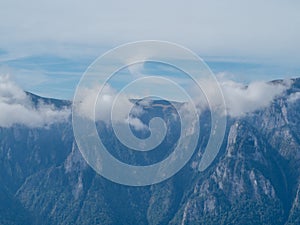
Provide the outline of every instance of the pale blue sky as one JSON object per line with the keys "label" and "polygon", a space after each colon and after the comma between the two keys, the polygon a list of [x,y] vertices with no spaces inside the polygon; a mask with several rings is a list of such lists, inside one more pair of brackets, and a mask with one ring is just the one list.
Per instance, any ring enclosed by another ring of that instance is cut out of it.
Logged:
{"label": "pale blue sky", "polygon": [[215,73],[224,73],[232,79],[246,82],[259,79],[268,80],[280,78],[300,76],[300,2],[295,0],[239,1],[241,0],[183,1],[107,1],[90,0],[84,2],[76,0],[60,1],[56,0],[44,2],[36,0],[30,0],[21,2],[16,0],[2,0],[0,4],[0,73],[9,73],[25,89],[44,96],[50,96],[58,98],[72,98],[75,87],[86,67],[100,55],[119,44],[146,39],[156,39],[174,42],[188,47],[204,59]]}

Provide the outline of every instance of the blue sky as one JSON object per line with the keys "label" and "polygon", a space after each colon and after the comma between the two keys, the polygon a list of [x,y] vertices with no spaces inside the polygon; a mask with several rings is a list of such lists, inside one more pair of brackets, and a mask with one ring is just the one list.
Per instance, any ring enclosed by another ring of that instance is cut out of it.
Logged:
{"label": "blue sky", "polygon": [[74,0],[60,1],[56,0],[44,2],[33,0],[21,2],[14,0],[5,0],[0,2],[0,74],[8,73],[26,90],[45,96],[60,98],[72,98],[76,86],[82,74],[90,64],[100,55],[112,48],[124,43],[146,39],[156,39],[174,42],[186,46],[201,56],[215,73],[221,73],[237,81],[247,82],[260,79],[265,80],[300,76],[300,2],[295,0],[240,1],[236,0],[220,1],[152,1],[146,2],[136,1],[102,1],[90,0],[85,2]]}

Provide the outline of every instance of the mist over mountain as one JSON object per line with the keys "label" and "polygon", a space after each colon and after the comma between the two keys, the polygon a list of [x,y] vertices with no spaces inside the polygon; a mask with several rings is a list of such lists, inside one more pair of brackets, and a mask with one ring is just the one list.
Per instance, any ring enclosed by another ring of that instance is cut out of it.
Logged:
{"label": "mist over mountain", "polygon": [[[279,80],[267,83],[250,84],[247,88],[228,81],[221,83],[228,106],[228,121],[225,138],[218,156],[206,171],[200,173],[198,166],[209,137],[210,127],[210,110],[204,110],[200,117],[201,131],[197,150],[184,168],[171,178],[159,184],[142,187],[132,187],[116,184],[95,173],[83,159],[74,140],[70,112],[71,102],[44,98],[23,92],[6,80],[7,85],[1,89],[0,140],[0,224],[114,224],[255,224],[300,224],[300,79],[294,79],[288,82]],[[132,164],[151,164],[162,160],[171,152],[178,137],[180,126],[172,116],[172,106],[167,102],[152,101],[139,116],[145,124],[154,116],[161,116],[170,126],[164,141],[156,151],[138,154],[122,145],[113,134],[113,130],[104,123],[97,123],[98,130],[105,145],[111,150],[111,154],[120,160]],[[139,138],[148,136],[147,130],[132,129]]]}

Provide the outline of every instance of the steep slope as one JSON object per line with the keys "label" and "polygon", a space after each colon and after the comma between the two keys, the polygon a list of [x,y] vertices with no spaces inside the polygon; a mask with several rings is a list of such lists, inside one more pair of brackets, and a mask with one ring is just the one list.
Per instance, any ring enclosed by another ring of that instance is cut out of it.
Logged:
{"label": "steep slope", "polygon": [[[173,177],[159,184],[145,187],[131,187],[119,185],[109,181],[96,174],[84,161],[75,143],[70,122],[54,124],[46,128],[28,128],[24,126],[14,126],[10,128],[0,128],[0,198],[0,223],[7,224],[298,224],[300,208],[300,101],[291,101],[291,96],[300,90],[300,79],[297,79],[286,93],[277,99],[268,107],[241,118],[229,118],[225,139],[219,155],[211,166],[204,172],[197,171],[200,152],[196,152],[188,164]],[[165,157],[165,154],[152,154],[137,156],[130,151],[125,154],[122,147],[112,136],[109,129],[104,132],[106,144],[110,144],[114,155],[132,163],[141,160],[145,163],[151,163]],[[170,149],[169,144],[178,137],[178,125],[168,118],[168,112],[158,108],[152,108],[147,116],[160,115],[169,121],[175,134],[171,132],[160,149]],[[202,115],[202,137],[199,142],[200,150],[206,144],[210,128],[208,112]],[[56,107],[67,106],[69,102],[54,101]],[[33,96],[37,103],[39,96]],[[54,100],[46,100],[50,103]],[[99,123],[99,129],[103,129]]]}

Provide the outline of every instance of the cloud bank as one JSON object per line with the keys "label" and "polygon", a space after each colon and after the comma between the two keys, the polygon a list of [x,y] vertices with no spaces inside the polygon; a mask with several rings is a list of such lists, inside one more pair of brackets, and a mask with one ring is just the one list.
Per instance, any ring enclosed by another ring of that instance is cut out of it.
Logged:
{"label": "cloud bank", "polygon": [[[76,49],[79,55],[91,51],[99,53],[99,49],[91,46],[115,46],[126,42],[147,39],[159,39],[173,41],[198,50],[203,54],[227,56],[232,54],[237,55],[276,58],[299,61],[299,46],[298,42],[300,35],[299,25],[300,17],[299,13],[300,5],[299,1],[261,1],[257,0],[247,1],[240,1],[236,0],[222,1],[215,0],[207,1],[195,0],[187,2],[179,1],[155,1],[143,2],[135,0],[125,1],[100,1],[92,0],[87,4],[77,1],[60,1],[56,0],[41,3],[37,0],[30,0],[22,2],[15,0],[1,1],[0,28],[5,35],[0,35],[0,41],[12,51],[20,52],[20,47],[26,54],[30,51],[39,52],[72,55]],[[86,46],[82,52],[81,46]]]}
{"label": "cloud bank", "polygon": [[[139,90],[131,95],[125,94],[119,94],[111,87],[107,85],[102,89],[102,94],[98,96],[101,86],[99,85],[92,88],[87,88],[81,91],[80,104],[78,104],[79,109],[83,116],[93,120],[110,121],[111,119],[120,123],[128,123],[138,130],[146,129],[146,125],[137,118],[144,113],[142,101],[138,108],[130,99],[140,99],[138,94]],[[219,82],[224,98],[227,116],[234,117],[242,117],[251,113],[269,106],[275,98],[281,96],[290,87],[291,83],[290,81],[277,82],[271,82],[259,81],[253,82],[247,85],[226,79],[219,80]],[[215,96],[213,88],[208,88],[209,93],[206,93],[208,99],[207,101],[203,94],[199,94],[199,91],[193,92],[193,96],[191,96],[200,114],[205,110],[209,108],[213,110],[216,108],[215,102],[219,102],[214,99]],[[194,106],[187,104],[183,104],[181,109],[188,113],[188,108]],[[289,101],[294,101],[299,98],[299,95],[292,95]],[[151,105],[151,101],[144,100],[145,104]],[[167,93],[169,89],[164,87],[163,91]],[[174,99],[165,99],[170,101],[174,101]],[[97,98],[96,104],[93,100]],[[115,98],[117,98],[116,102],[114,104]],[[205,85],[209,85],[208,81]],[[95,115],[93,110],[95,107]]]}
{"label": "cloud bank", "polygon": [[41,101],[36,105],[32,102],[30,97],[19,87],[15,83],[11,81],[9,76],[8,75],[4,76],[0,76],[0,127],[10,127],[17,124],[27,126],[32,128],[41,127],[47,127],[55,123],[58,123],[66,121],[70,115],[70,109],[68,108],[57,109],[54,105],[45,103]]}
{"label": "cloud bank", "polygon": [[247,86],[233,81],[228,80],[226,81],[222,81],[220,82],[223,93],[225,100],[228,115],[232,117],[237,117],[244,116],[247,114],[266,107],[270,105],[273,100],[278,96],[282,95],[285,90],[290,87],[290,82],[286,81],[282,83],[273,83],[260,81],[251,83]]}
{"label": "cloud bank", "polygon": [[[0,76],[0,127],[10,127],[16,124],[20,124],[30,127],[46,127],[52,124],[67,121],[71,112],[70,108],[57,109],[54,105],[45,103],[41,101],[37,104],[33,103],[31,99],[23,90],[10,80],[9,76]],[[86,89],[81,92],[79,108],[82,115],[90,119],[98,121],[110,121],[111,117],[116,122],[129,124],[139,131],[148,128],[138,117],[144,113],[142,101],[139,107],[133,103],[130,99],[140,99],[137,93],[131,95],[123,94],[119,95],[111,86],[105,86],[102,91],[102,94],[98,96],[101,86],[98,85],[93,88]],[[275,82],[277,83],[258,81],[260,82],[253,82],[246,86],[240,83],[224,79],[219,81],[224,97],[226,105],[227,115],[233,117],[239,117],[244,116],[255,111],[269,106],[276,97],[282,95],[286,89],[290,88],[290,82]],[[200,111],[208,107],[203,98],[198,97],[196,104],[199,106]],[[299,93],[295,93],[289,97],[288,101],[293,102],[300,99]],[[152,102],[145,101],[148,105]],[[92,100],[97,98],[96,103]],[[113,104],[116,97],[117,101]],[[111,113],[113,106],[113,115]],[[209,95],[213,95],[213,91]],[[213,110],[214,105],[211,105]],[[95,109],[95,111],[89,109]]]}
{"label": "cloud bank", "polygon": [[135,99],[139,99],[139,97],[135,95],[118,94],[115,89],[108,85],[103,86],[99,85],[95,85],[94,87],[90,88],[83,88],[78,92],[78,96],[76,106],[80,115],[91,120],[99,121],[103,121],[109,123],[111,120],[116,123],[124,123],[129,124],[137,130],[141,130],[147,127],[138,117],[140,115],[144,112],[141,106],[136,105],[130,100]]}
{"label": "cloud bank", "polygon": [[[291,85],[291,80],[284,80],[281,82],[273,82],[257,81],[249,83],[248,85],[230,80],[223,76],[218,76],[218,80],[219,86],[222,91],[226,112],[224,112],[226,115],[234,118],[238,117],[242,117],[250,114],[258,110],[261,110],[267,107],[278,97],[284,95],[284,93]],[[208,109],[219,111],[220,109],[220,102],[217,98],[216,91],[213,87],[212,81],[202,80],[198,80],[198,84],[207,86],[206,93],[201,93],[198,88],[193,87],[193,92],[195,103],[200,113]],[[219,112],[223,114],[223,110]]]}
{"label": "cloud bank", "polygon": [[293,103],[299,100],[300,100],[300,92],[296,92],[294,93],[293,93],[289,96],[288,101],[291,103]]}

